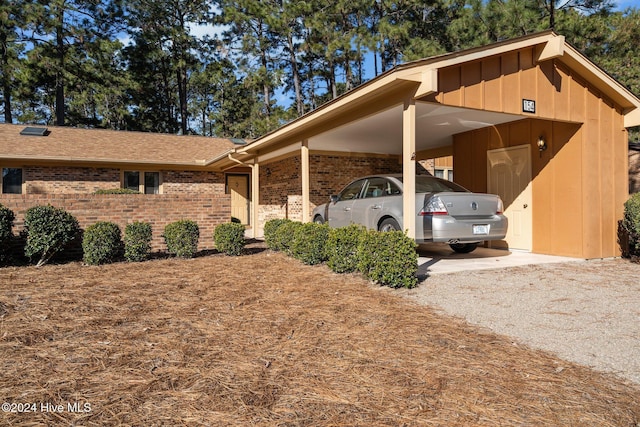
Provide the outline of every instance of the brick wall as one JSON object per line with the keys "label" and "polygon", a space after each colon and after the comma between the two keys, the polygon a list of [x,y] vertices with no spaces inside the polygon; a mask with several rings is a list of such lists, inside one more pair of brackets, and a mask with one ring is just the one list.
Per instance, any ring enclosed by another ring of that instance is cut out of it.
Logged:
{"label": "brick wall", "polygon": [[200,230],[199,250],[213,249],[213,232],[216,225],[229,221],[231,215],[230,196],[225,194],[202,195],[198,194],[126,195],[76,195],[72,194],[54,195],[28,195],[0,195],[0,203],[13,211],[16,216],[13,231],[16,235],[23,229],[24,215],[27,209],[36,205],[50,205],[64,209],[76,217],[82,229],[98,221],[112,221],[119,225],[123,233],[127,224],[136,221],[144,221],[152,223],[153,237],[152,245],[154,251],[165,250],[166,246],[161,236],[167,223],[183,219],[191,219],[198,223]]}
{"label": "brick wall", "polygon": [[[316,206],[327,202],[330,195],[337,192],[352,180],[358,177],[378,173],[402,173],[402,166],[397,158],[385,156],[333,155],[310,154],[310,211]],[[262,229],[265,222],[270,219],[277,218],[288,218],[294,220],[302,220],[301,173],[301,157],[297,155],[260,166],[260,192],[259,223],[258,230]]]}
{"label": "brick wall", "polygon": [[26,194],[51,194],[92,193],[100,189],[111,189],[120,187],[120,170],[111,168],[66,167],[59,167],[25,166],[23,169],[23,178],[26,183]]}
{"label": "brick wall", "polygon": [[[121,169],[116,168],[64,167],[42,166],[25,166],[23,169],[26,186],[26,194],[91,194],[98,190],[120,188]],[[161,170],[163,194],[189,193],[194,194],[221,194],[225,193],[224,182],[224,174],[220,173],[204,171],[185,171]]]}

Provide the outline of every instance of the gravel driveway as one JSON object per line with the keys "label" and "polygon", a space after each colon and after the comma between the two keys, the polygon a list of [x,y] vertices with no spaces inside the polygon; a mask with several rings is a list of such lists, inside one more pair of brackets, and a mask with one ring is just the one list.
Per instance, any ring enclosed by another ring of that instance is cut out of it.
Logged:
{"label": "gravel driveway", "polygon": [[470,323],[488,328],[497,333],[513,337],[514,342],[549,351],[564,359],[617,375],[640,385],[640,265],[621,259],[610,259],[579,262],[570,262],[431,275],[415,289],[402,291],[405,296],[448,314],[466,319]]}

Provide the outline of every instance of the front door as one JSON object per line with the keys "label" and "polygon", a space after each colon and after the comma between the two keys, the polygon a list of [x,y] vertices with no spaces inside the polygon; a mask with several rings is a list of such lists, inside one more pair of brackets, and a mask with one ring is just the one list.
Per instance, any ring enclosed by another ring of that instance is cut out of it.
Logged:
{"label": "front door", "polygon": [[509,221],[507,234],[505,239],[510,249],[516,249],[528,251],[532,251],[532,195],[531,172],[531,149],[529,145],[523,145],[502,149],[491,150],[487,152],[488,168],[488,189],[489,193],[497,194],[502,198],[505,209],[504,213]]}
{"label": "front door", "polygon": [[249,175],[227,175],[227,182],[228,190],[231,196],[231,213],[232,217],[237,218],[243,224],[249,224]]}

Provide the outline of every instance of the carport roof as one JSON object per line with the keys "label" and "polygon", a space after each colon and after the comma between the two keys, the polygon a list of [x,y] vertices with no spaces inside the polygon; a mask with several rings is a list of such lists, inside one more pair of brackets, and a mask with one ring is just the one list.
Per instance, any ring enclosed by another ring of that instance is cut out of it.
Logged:
{"label": "carport roof", "polygon": [[[261,159],[267,153],[285,153],[299,148],[301,141],[307,141],[309,148],[315,150],[378,153],[399,155],[401,151],[402,108],[409,94],[416,102],[416,134],[426,136],[416,140],[416,150],[426,150],[451,145],[451,135],[465,131],[525,118],[525,115],[507,114],[496,111],[476,110],[453,107],[425,101],[426,97],[438,91],[438,70],[457,65],[535,46],[538,62],[556,59],[574,70],[591,84],[619,105],[624,115],[626,127],[640,125],[640,100],[636,96],[565,41],[564,37],[550,31],[538,33],[481,47],[446,54],[402,64],[243,147],[236,148],[233,154],[225,153],[212,160],[223,167],[233,165],[239,160],[249,162],[258,155]],[[537,118],[536,114],[527,114],[529,118]]]}

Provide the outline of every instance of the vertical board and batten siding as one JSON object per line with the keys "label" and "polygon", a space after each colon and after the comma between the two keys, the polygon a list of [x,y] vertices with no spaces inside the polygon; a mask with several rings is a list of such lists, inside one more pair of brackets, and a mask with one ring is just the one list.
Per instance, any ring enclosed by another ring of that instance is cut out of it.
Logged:
{"label": "vertical board and batten siding", "polygon": [[[475,191],[487,191],[486,151],[491,149],[530,144],[532,152],[533,202],[533,252],[588,258],[600,258],[620,255],[617,239],[617,221],[622,218],[627,192],[627,134],[620,108],[557,59],[536,63],[536,49],[531,48],[439,70],[440,92],[434,96],[435,101],[448,105],[523,115],[523,120],[455,135],[453,146],[455,180]],[[522,99],[536,100],[536,114],[522,114]],[[535,145],[539,136],[544,136],[549,149],[540,153]]]}

